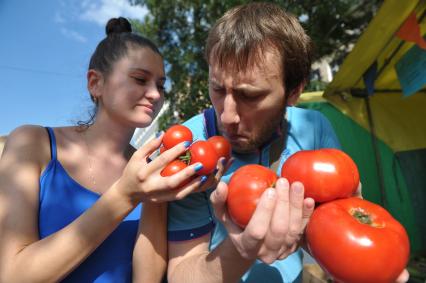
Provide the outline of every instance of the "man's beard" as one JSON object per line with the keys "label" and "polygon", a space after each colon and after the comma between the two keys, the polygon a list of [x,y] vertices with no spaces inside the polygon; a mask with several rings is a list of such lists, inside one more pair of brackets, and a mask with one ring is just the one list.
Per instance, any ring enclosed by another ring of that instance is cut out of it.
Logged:
{"label": "man's beard", "polygon": [[[274,119],[262,127],[260,128],[260,132],[256,135],[250,138],[248,142],[233,148],[233,151],[242,154],[252,153],[255,152],[262,147],[265,143],[269,141],[274,133],[278,130],[281,124],[284,117],[286,111],[286,107],[279,110],[279,115],[273,115],[273,117],[277,117],[277,119]],[[285,135],[287,133],[281,133]]]}

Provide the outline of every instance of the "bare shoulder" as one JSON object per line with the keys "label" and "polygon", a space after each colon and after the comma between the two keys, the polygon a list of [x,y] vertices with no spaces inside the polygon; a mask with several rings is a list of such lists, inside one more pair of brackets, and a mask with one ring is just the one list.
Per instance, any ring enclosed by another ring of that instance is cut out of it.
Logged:
{"label": "bare shoulder", "polygon": [[39,163],[41,165],[50,159],[50,147],[49,138],[46,130],[44,127],[33,125],[24,125],[13,130],[8,136],[4,148],[2,158],[2,163],[8,163],[8,161],[31,161]]}

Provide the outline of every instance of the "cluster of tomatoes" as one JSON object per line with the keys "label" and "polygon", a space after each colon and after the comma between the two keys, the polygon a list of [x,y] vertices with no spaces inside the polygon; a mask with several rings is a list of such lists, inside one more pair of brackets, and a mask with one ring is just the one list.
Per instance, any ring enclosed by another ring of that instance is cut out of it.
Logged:
{"label": "cluster of tomatoes", "polygon": [[[210,137],[207,141],[201,140],[193,142],[193,135],[188,127],[181,125],[174,125],[165,132],[163,139],[163,144],[159,151],[161,153],[185,141],[191,143],[186,153],[170,163],[162,170],[161,175],[164,176],[170,176],[175,174],[190,165],[198,163],[202,163],[202,169],[196,172],[199,176],[212,174],[215,171],[218,160],[222,157],[229,159],[231,155],[231,145],[223,136],[216,136]],[[179,186],[181,187],[187,184],[191,180],[187,180]]]}
{"label": "cluster of tomatoes", "polygon": [[[284,162],[281,172],[281,177],[285,177],[290,183],[297,181],[303,183],[305,190],[305,197],[310,197],[314,199],[317,205],[306,228],[306,238],[309,251],[321,266],[338,282],[394,282],[406,266],[409,256],[409,241],[405,228],[383,208],[376,204],[353,196],[359,186],[359,174],[356,164],[345,152],[335,149],[321,149],[301,151],[294,154]],[[259,198],[266,189],[273,186],[279,177],[271,169],[258,165],[246,165],[237,170],[230,179],[227,203],[229,213],[234,222],[243,228],[246,226],[255,210]]]}

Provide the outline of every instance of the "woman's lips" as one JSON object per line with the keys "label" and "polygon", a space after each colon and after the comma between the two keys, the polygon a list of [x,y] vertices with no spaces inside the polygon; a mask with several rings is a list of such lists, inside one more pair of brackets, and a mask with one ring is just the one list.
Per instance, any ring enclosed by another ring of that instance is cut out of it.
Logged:
{"label": "woman's lips", "polygon": [[144,109],[149,111],[150,112],[154,112],[154,107],[153,105],[143,104],[139,104],[137,105],[144,108]]}

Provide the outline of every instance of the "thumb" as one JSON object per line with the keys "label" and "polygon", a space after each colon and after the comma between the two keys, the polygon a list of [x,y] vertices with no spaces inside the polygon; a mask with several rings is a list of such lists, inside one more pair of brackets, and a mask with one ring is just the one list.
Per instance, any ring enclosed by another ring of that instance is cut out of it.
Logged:
{"label": "thumb", "polygon": [[219,182],[215,191],[211,194],[210,198],[214,211],[216,218],[220,220],[227,230],[230,237],[232,238],[241,233],[241,228],[234,223],[228,213],[226,205],[227,196],[228,192],[228,188],[227,184],[223,182]]}
{"label": "thumb", "polygon": [[211,194],[210,199],[214,209],[214,213],[215,213],[217,219],[221,220],[222,222],[225,220],[226,216],[226,202],[228,190],[227,184],[223,182],[219,182],[215,191]]}

